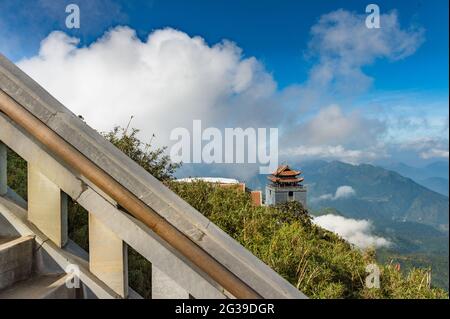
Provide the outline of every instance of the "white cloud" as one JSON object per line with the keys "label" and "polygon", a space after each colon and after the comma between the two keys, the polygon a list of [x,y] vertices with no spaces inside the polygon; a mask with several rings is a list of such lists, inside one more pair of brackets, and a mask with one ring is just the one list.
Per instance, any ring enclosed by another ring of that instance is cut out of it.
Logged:
{"label": "white cloud", "polygon": [[309,55],[319,55],[319,62],[311,71],[310,80],[312,84],[327,87],[334,92],[349,94],[351,92],[364,92],[372,83],[372,79],[363,72],[362,67],[373,63],[376,59],[385,58],[393,61],[402,59],[414,53],[424,41],[424,30],[411,28],[407,30],[402,29],[399,24],[397,12],[394,11],[381,15],[382,27],[378,29],[368,29],[365,24],[365,16],[349,12],[341,9],[322,16],[317,24],[312,27],[311,32],[312,38],[309,44]]}
{"label": "white cloud", "polygon": [[338,215],[328,214],[329,215],[318,216],[313,219],[314,223],[324,228],[337,234],[359,248],[363,249],[373,247],[377,248],[390,246],[391,243],[386,239],[372,234],[372,229],[373,227],[370,221],[366,220],[359,220],[347,218]]}
{"label": "white cloud", "polygon": [[[61,32],[53,32],[42,42],[39,55],[17,63],[20,67],[75,113],[82,115],[90,125],[99,130],[106,131],[119,124],[125,125],[131,115],[134,115],[133,126],[141,129],[143,136],[147,139],[156,132],[158,142],[167,145],[170,131],[177,127],[192,127],[192,119],[202,119],[206,125],[237,125],[252,117],[256,120],[267,112],[276,113],[269,108],[257,110],[268,103],[275,91],[275,83],[259,62],[254,58],[242,58],[241,49],[231,42],[225,41],[210,47],[201,37],[191,37],[184,33],[173,29],[158,30],[150,34],[147,40],[143,42],[137,38],[134,31],[126,27],[116,27],[88,47],[77,48],[78,41]],[[275,114],[267,118],[278,118]]]}
{"label": "white cloud", "polygon": [[360,111],[345,112],[341,106],[333,104],[319,110],[317,114],[309,120],[295,127],[294,131],[286,134],[285,141],[293,140],[298,141],[305,145],[320,145],[335,146],[344,144],[358,147],[377,144],[377,139],[385,129],[383,124],[379,121],[375,119],[369,119],[363,116]]}
{"label": "white cloud", "polygon": [[444,158],[448,159],[449,157],[449,150],[439,149],[433,148],[426,151],[420,153],[420,155],[423,159],[438,158]]}
{"label": "white cloud", "polygon": [[337,188],[334,198],[335,200],[343,198],[348,198],[354,196],[356,193],[354,189],[350,186],[341,186]]}
{"label": "white cloud", "polygon": [[[307,123],[303,129],[305,133],[307,133],[310,144],[322,144],[323,142],[330,143],[340,143],[356,137],[356,132],[368,132],[366,122],[368,121],[364,119],[359,114],[353,113],[348,116],[344,115],[341,108],[337,105],[332,105],[320,110],[316,117],[315,117],[308,123]],[[358,138],[362,138],[359,135]]]}
{"label": "white cloud", "polygon": [[329,160],[334,159],[340,160],[348,163],[355,164],[370,161],[387,156],[382,149],[375,149],[371,148],[365,149],[348,149],[341,145],[332,146],[330,145],[322,145],[318,146],[301,146],[288,148],[280,152],[281,155],[287,158],[292,157],[301,157],[303,160],[317,158],[325,159]]}
{"label": "white cloud", "polygon": [[324,200],[335,200],[344,199],[352,197],[356,195],[356,191],[350,186],[344,185],[343,186],[339,186],[336,190],[334,195],[332,194],[326,194],[322,195],[317,198],[313,198],[311,202],[316,202]]}

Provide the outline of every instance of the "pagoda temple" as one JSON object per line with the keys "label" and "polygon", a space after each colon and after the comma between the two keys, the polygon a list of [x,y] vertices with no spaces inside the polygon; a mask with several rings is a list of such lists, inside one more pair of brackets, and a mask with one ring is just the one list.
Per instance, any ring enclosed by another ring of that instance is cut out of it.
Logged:
{"label": "pagoda temple", "polygon": [[272,205],[294,201],[300,202],[306,209],[306,188],[302,184],[304,178],[300,176],[302,172],[297,170],[292,169],[287,165],[280,165],[275,172],[268,176],[269,183],[266,186],[266,205]]}

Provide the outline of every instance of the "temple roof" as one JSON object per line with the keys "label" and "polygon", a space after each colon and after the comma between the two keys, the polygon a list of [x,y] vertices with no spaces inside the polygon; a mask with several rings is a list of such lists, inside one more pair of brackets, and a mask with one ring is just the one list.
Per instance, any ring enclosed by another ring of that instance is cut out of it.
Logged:
{"label": "temple roof", "polygon": [[301,174],[301,171],[292,170],[288,165],[282,165],[278,167],[276,171],[272,173],[273,176],[284,177],[293,177]]}
{"label": "temple roof", "polygon": [[282,165],[277,168],[277,170],[272,173],[273,174],[267,177],[267,178],[274,183],[279,184],[296,184],[301,182],[305,179],[303,177],[299,177],[297,176],[301,174],[301,171],[294,170],[292,169],[287,165]]}

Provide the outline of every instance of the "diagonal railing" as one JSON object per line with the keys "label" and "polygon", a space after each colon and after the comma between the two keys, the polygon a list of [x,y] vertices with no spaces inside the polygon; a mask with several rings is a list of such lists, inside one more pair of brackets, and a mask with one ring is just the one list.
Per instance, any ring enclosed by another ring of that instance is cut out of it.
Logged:
{"label": "diagonal railing", "polygon": [[[67,216],[60,204],[66,193],[89,211],[90,268],[92,272],[126,298],[127,281],[125,249],[128,244],[142,254],[153,264],[158,265],[153,272],[155,284],[178,287],[187,296],[216,298],[222,297],[249,298],[305,298],[300,292],[156,179],[117,149],[61,104],[6,58],[0,55],[0,140],[25,159],[28,163],[28,219],[59,246],[63,248],[67,240]],[[147,251],[144,245],[151,242],[161,252],[159,256]],[[1,165],[2,147],[0,145],[0,190],[6,190]],[[135,218],[118,209],[119,205]],[[43,205],[50,205],[51,209],[42,209]],[[111,271],[111,264],[115,265],[115,271]],[[208,287],[200,291],[197,287]]]}

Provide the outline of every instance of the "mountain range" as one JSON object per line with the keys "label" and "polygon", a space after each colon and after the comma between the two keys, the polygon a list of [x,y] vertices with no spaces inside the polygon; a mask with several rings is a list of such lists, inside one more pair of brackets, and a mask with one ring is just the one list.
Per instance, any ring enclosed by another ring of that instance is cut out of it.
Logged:
{"label": "mountain range", "polygon": [[[364,219],[369,219],[375,222],[415,222],[431,226],[444,231],[448,231],[449,215],[449,201],[448,197],[431,190],[419,184],[410,178],[403,176],[396,172],[380,167],[369,164],[354,165],[336,161],[329,162],[323,161],[312,161],[297,165],[291,165],[302,170],[305,184],[308,190],[308,206],[315,211],[327,207],[333,207],[348,217]],[[265,175],[258,175],[246,182],[250,188],[261,189],[265,186],[267,179]],[[336,197],[337,190],[346,185],[352,192],[346,196]]]}
{"label": "mountain range", "polygon": [[416,182],[432,190],[444,195],[448,197],[449,195],[449,163],[447,162],[440,161],[438,162],[434,162],[425,166],[421,167],[415,167],[402,163],[392,163],[388,165],[384,165],[385,168],[399,173],[404,176],[412,179]]}

